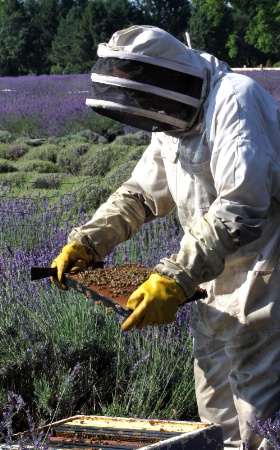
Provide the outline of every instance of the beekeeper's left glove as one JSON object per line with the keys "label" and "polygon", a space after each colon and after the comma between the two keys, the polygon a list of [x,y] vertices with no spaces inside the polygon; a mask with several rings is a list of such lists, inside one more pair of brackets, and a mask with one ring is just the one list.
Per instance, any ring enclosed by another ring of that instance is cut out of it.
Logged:
{"label": "beekeeper's left glove", "polygon": [[54,260],[51,265],[52,268],[57,268],[57,276],[51,277],[51,282],[61,289],[66,290],[69,288],[63,283],[63,276],[65,272],[70,271],[81,271],[86,269],[94,259],[94,256],[85,246],[75,242],[73,242],[64,246],[61,252]]}
{"label": "beekeeper's left glove", "polygon": [[147,281],[146,281],[134,292],[132,294],[128,300],[126,307],[134,311],[127,320],[123,323],[122,328],[123,331],[128,331],[133,328],[141,328],[150,325],[157,325],[168,324],[173,322],[179,306],[181,304],[186,300],[186,296],[180,286],[174,281],[158,274],[152,274]]}

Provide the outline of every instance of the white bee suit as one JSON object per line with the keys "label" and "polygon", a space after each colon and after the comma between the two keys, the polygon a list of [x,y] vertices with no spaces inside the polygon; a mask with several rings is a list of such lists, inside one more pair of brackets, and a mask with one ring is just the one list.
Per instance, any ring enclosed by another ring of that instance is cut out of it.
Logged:
{"label": "white bee suit", "polygon": [[[170,204],[172,196],[178,208],[179,216],[186,235],[204,215],[212,214],[223,222],[234,235],[240,235],[240,246],[237,251],[225,257],[225,270],[216,278],[200,286],[208,290],[208,298],[191,304],[191,325],[194,337],[196,391],[201,421],[222,423],[226,448],[237,448],[240,444],[240,438],[250,437],[250,449],[272,448],[268,443],[261,443],[261,438],[252,436],[246,424],[255,422],[255,415],[264,419],[275,416],[275,412],[280,408],[280,350],[279,346],[280,328],[280,260],[279,145],[279,128],[276,108],[270,99],[248,79],[239,75],[229,74],[220,81],[209,97],[208,107],[205,111],[205,129],[202,134],[186,135],[181,142],[165,135],[154,134],[151,146],[134,171],[132,178],[139,186],[155,214],[165,215],[164,204]],[[259,98],[249,98],[245,117],[241,120],[238,104],[245,101],[241,94],[249,88],[258,90]],[[162,186],[165,175],[171,199],[165,203],[161,197],[157,198],[157,185]],[[172,277],[174,272],[169,264],[172,258],[166,258],[160,268],[162,273]],[[180,253],[173,259],[183,261],[189,250],[182,240]]]}
{"label": "white bee suit", "polygon": [[[189,130],[166,133],[153,133],[151,142],[128,181],[100,207],[89,223],[72,230],[68,242],[77,241],[91,248],[97,259],[104,257],[119,243],[135,235],[146,221],[165,216],[176,206],[185,233],[178,255],[168,255],[155,267],[158,272],[177,281],[189,299],[199,285],[207,290],[209,298],[191,303],[191,325],[194,341],[196,392],[201,421],[222,424],[226,449],[242,447],[242,441],[248,437],[250,450],[273,448],[247,428],[247,422],[254,423],[256,415],[262,420],[275,416],[280,407],[280,152],[279,110],[268,94],[256,83],[248,77],[231,72],[226,65],[211,55],[186,48],[192,68],[203,74],[204,100],[195,124]],[[172,51],[167,56],[172,59]]]}

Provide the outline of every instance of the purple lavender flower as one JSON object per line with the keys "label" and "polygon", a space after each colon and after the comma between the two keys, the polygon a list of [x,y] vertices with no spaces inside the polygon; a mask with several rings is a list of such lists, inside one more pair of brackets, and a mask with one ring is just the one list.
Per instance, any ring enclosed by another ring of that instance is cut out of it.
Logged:
{"label": "purple lavender flower", "polygon": [[144,363],[152,357],[151,352],[149,352],[140,360],[136,361],[133,366],[130,373],[130,376],[134,374],[133,373],[137,371],[138,368],[144,364],[146,364]]}
{"label": "purple lavender flower", "polygon": [[[89,128],[88,125],[94,116],[91,110],[85,106],[85,101],[91,86],[90,75],[53,75],[51,76],[43,75],[41,76],[2,77],[0,81],[0,128],[16,134],[20,132],[20,126],[26,131],[26,134],[32,137],[57,136],[66,135],[70,130],[79,131],[84,128]],[[83,128],[80,124],[84,124]]]}
{"label": "purple lavender flower", "polygon": [[[261,421],[258,417],[255,417],[255,423],[253,424],[247,423],[248,428],[254,433],[264,439],[271,444],[272,448],[280,450],[280,411],[277,411],[276,415],[274,419],[269,418],[265,421]],[[246,443],[248,449],[248,443]]]}

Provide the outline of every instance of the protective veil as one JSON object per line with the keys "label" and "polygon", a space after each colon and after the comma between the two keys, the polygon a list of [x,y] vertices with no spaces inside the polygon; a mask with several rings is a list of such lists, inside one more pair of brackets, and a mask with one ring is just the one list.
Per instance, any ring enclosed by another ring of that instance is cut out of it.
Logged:
{"label": "protective veil", "polygon": [[191,128],[198,115],[205,96],[204,72],[201,68],[192,66],[192,60],[187,64],[187,54],[185,46],[167,33],[163,34],[161,29],[153,27],[135,27],[115,33],[108,44],[99,44],[98,53],[99,58],[91,70],[92,90],[91,97],[85,102],[95,111],[124,123],[149,131],[185,130]]}
{"label": "protective veil", "polygon": [[154,27],[136,26],[114,34],[109,43],[100,45],[98,51],[100,59],[92,70],[93,95],[86,103],[96,111],[138,127],[154,131],[150,145],[132,173],[132,177],[98,209],[90,222],[71,231],[68,242],[78,242],[89,248],[98,260],[112,251],[115,245],[135,235],[146,221],[167,215],[175,205],[185,234],[178,254],[164,257],[156,267],[158,273],[176,281],[189,298],[198,284],[208,291],[208,298],[192,303],[191,325],[194,338],[196,392],[201,421],[222,423],[226,449],[238,448],[247,437],[251,449],[270,449],[270,445],[251,433],[246,422],[254,423],[256,415],[263,421],[280,409],[280,306],[279,302],[280,282],[280,153],[279,110],[268,94],[256,83],[248,77],[234,73],[224,64],[211,55],[188,48],[164,31]]}

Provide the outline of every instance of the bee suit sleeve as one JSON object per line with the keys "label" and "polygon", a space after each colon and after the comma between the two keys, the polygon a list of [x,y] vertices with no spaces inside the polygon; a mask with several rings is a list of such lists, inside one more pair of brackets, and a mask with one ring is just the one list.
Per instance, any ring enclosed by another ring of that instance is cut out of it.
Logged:
{"label": "bee suit sleeve", "polygon": [[94,259],[98,260],[102,259],[113,251],[116,245],[129,239],[138,233],[145,222],[149,222],[157,217],[164,217],[176,206],[169,190],[164,167],[160,154],[160,149],[155,145],[152,140],[141,159],[140,167],[144,170],[141,178],[147,180],[148,187],[144,190],[137,181],[133,177],[126,182],[115,192],[110,196],[106,202],[99,207],[90,221],[79,227],[74,228],[68,237],[68,243],[77,242],[89,248],[94,255]]}
{"label": "bee suit sleeve", "polygon": [[95,260],[101,260],[113,251],[115,246],[133,237],[141,228],[146,219],[146,209],[137,196],[131,193],[123,187],[121,187],[109,197],[107,201],[99,207],[90,221],[79,227],[74,228],[69,235],[68,239],[68,243],[77,242],[90,249],[93,254]]}
{"label": "bee suit sleeve", "polygon": [[196,288],[199,284],[212,280],[222,273],[224,269],[224,260],[226,256],[236,251],[238,247],[238,243],[234,241],[228,230],[221,220],[214,215],[207,213],[196,223],[194,227],[186,232],[181,242],[180,251],[169,258],[163,258],[155,268],[159,273],[175,280],[183,289],[187,297],[190,298],[195,294]]}

